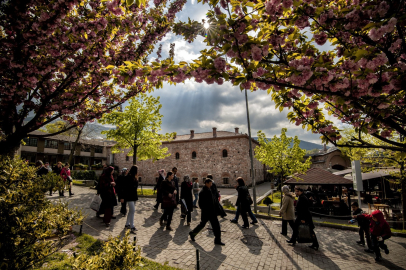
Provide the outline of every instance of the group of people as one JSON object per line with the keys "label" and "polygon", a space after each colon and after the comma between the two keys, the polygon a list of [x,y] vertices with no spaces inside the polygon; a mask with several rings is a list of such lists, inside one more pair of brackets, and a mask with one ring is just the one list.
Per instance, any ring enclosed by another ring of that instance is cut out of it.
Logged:
{"label": "group of people", "polygon": [[381,254],[380,249],[384,250],[385,254],[389,254],[389,250],[387,246],[384,242],[387,239],[391,237],[391,232],[389,224],[386,221],[382,212],[378,210],[375,210],[370,214],[363,213],[357,202],[351,204],[353,219],[348,222],[351,224],[357,222],[359,227],[359,232],[360,240],[355,243],[365,247],[365,238],[368,246],[364,251],[370,253],[375,253],[375,261],[379,262],[382,258]]}
{"label": "group of people", "polygon": [[[58,162],[54,168],[51,168],[48,162],[45,162],[45,164],[40,160],[39,159],[36,163],[37,170],[36,173],[39,176],[45,175],[49,173],[53,173],[61,177],[63,182],[63,184],[59,190],[59,196],[64,197],[64,191],[67,187],[68,188],[69,194],[69,196],[73,196],[72,189],[72,180],[69,163],[65,163],[63,167],[61,162]],[[55,187],[50,187],[49,192],[49,196],[53,196],[53,188]]]}
{"label": "group of people", "polygon": [[[96,189],[102,200],[99,210],[96,214],[97,218],[103,215],[103,223],[109,228],[111,220],[116,218],[113,214],[114,207],[118,205],[117,197],[121,204],[120,214],[127,217],[125,228],[130,230],[134,234],[137,230],[134,225],[135,206],[138,199],[137,191],[139,182],[138,175],[138,167],[134,165],[128,170],[127,168],[123,168],[121,174],[117,177],[117,181],[115,181],[113,176],[114,172],[114,167],[105,167],[99,179]],[[129,209],[127,216],[127,204]]]}

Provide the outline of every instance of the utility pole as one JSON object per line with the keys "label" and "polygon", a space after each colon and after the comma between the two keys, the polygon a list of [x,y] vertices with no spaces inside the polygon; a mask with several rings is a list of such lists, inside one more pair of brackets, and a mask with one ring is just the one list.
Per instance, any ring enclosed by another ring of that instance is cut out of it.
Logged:
{"label": "utility pole", "polygon": [[256,185],[254,173],[253,158],[252,141],[250,125],[249,111],[248,104],[247,90],[245,88],[245,98],[246,104],[247,120],[248,124],[249,144],[249,151],[251,167],[251,175],[253,190],[254,211],[254,213],[257,213],[256,191]]}

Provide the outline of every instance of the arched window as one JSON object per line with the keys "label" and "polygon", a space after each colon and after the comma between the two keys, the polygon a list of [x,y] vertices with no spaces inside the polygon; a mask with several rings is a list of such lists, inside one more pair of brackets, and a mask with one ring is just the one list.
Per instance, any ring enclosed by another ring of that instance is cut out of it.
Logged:
{"label": "arched window", "polygon": [[196,159],[196,152],[194,150],[192,153],[192,159]]}
{"label": "arched window", "polygon": [[227,150],[224,149],[222,152],[223,154],[223,158],[228,156]]}
{"label": "arched window", "polygon": [[179,159],[180,157],[179,153],[176,153],[175,156],[176,159]]}

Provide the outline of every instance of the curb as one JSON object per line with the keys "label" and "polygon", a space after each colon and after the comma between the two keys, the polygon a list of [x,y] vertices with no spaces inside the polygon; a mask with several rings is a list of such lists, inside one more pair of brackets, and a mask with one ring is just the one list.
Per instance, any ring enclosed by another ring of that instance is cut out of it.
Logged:
{"label": "curb", "polygon": [[[313,221],[314,225],[316,226],[330,228],[344,230],[358,232],[358,227],[352,227],[336,224],[330,224],[322,223],[315,221]],[[263,215],[261,214],[255,214],[256,217],[261,219],[272,220],[281,220],[281,217]],[[403,237],[401,238],[406,238],[406,233],[392,232],[392,236]],[[231,213],[235,214],[236,211],[225,209],[224,209],[226,213]]]}

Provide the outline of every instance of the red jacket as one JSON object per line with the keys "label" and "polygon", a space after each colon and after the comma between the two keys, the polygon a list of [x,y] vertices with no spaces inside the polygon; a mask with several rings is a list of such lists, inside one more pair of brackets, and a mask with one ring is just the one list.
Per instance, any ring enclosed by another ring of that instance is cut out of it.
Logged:
{"label": "red jacket", "polygon": [[[358,215],[357,218],[370,220],[370,231],[372,235],[376,236],[380,236],[389,238],[391,236],[391,232],[389,224],[386,221],[382,212],[378,210],[374,210],[371,215],[366,214]],[[376,221],[373,220],[372,217],[374,217],[378,220]]]}

